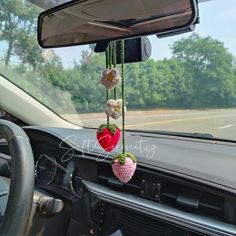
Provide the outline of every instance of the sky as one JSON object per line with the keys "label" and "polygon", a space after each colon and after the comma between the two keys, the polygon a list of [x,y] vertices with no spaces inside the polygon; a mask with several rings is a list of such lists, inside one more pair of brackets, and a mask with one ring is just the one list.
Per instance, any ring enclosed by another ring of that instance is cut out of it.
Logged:
{"label": "sky", "polygon": [[[200,24],[196,26],[196,28],[194,32],[198,34],[203,37],[210,36],[223,42],[226,48],[236,57],[236,0],[214,0],[199,4],[200,18]],[[169,45],[183,37],[191,36],[191,33],[186,33],[181,35],[160,39],[155,36],[149,36],[152,46],[152,53],[151,57],[157,60],[171,57],[171,52],[169,48]],[[65,67],[69,67],[72,66],[73,60],[79,61],[81,57],[81,51],[89,47],[86,46],[76,46],[74,47],[69,47],[65,48],[55,49],[56,53],[60,56]]]}

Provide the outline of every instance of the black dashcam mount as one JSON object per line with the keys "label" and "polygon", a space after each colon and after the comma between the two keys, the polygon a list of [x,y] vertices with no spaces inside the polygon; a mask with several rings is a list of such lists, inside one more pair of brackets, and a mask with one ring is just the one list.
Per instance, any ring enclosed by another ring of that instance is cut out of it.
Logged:
{"label": "black dashcam mount", "polygon": [[[128,63],[146,61],[151,55],[151,44],[147,36],[143,36],[141,37],[133,38],[124,40],[125,53],[124,58],[124,63]],[[95,47],[94,52],[97,53],[105,52],[107,49],[111,41],[108,40],[104,40],[97,43]],[[119,41],[117,41],[116,51],[117,59],[116,57],[117,63],[118,64],[122,63],[121,62],[121,57],[120,59],[121,51],[120,45]]]}

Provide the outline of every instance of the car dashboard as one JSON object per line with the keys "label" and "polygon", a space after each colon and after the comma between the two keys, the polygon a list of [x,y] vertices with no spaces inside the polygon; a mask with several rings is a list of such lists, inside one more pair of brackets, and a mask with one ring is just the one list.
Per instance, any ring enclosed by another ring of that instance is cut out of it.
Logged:
{"label": "car dashboard", "polygon": [[[53,128],[25,127],[25,131],[30,138],[35,160],[35,168],[36,188],[62,200],[65,206],[61,213],[50,219],[41,219],[40,213],[34,223],[35,227],[32,227],[31,235],[72,235],[125,235],[129,236],[136,235],[164,235],[236,235],[236,200],[233,182],[223,185],[215,178],[206,178],[211,172],[205,173],[201,178],[195,174],[189,175],[187,171],[170,168],[163,165],[162,157],[158,157],[159,164],[154,164],[154,160],[140,156],[137,170],[132,180],[126,184],[119,182],[113,175],[110,164],[112,153],[108,155],[99,149],[92,137],[95,137],[95,130],[87,129],[77,130]],[[189,141],[183,139],[179,140],[173,137],[151,137],[157,148],[153,155],[164,155],[161,144],[173,155],[179,155],[172,147],[179,148],[178,141],[182,144],[181,150],[189,148]],[[207,144],[216,152],[211,151],[217,156],[216,150],[220,144],[215,144],[203,141],[199,142],[192,140],[194,146],[202,145],[203,149],[198,152],[199,157],[208,155],[210,160],[212,155]],[[236,147],[230,144],[225,154],[229,161]],[[195,163],[193,157],[196,153],[188,156],[190,162]],[[131,133],[130,139],[139,136]],[[226,168],[223,159],[221,168]],[[44,231],[37,225],[44,225]],[[175,141],[175,145],[167,145]],[[193,166],[193,169],[197,170],[197,166]],[[165,164],[169,161],[167,156]],[[186,161],[181,164],[186,166]],[[55,228],[55,223],[60,226]],[[230,154],[228,150],[233,150]]]}

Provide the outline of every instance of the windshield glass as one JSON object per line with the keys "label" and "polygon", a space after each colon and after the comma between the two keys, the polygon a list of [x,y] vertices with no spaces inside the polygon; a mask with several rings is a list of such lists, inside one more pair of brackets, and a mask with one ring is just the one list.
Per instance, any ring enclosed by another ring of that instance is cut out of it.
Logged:
{"label": "windshield glass", "polygon": [[[199,5],[201,23],[196,26],[195,32],[159,39],[155,36],[149,36],[152,46],[152,57],[145,62],[125,64],[127,111],[126,129],[164,131],[210,134],[217,138],[236,140],[236,66],[235,62],[236,52],[236,33],[234,29],[236,24],[236,0],[215,0],[213,1],[203,1]],[[20,0],[1,0],[0,9],[0,73],[7,79],[11,81],[41,102],[64,119],[82,126],[96,128],[107,120],[104,111],[106,99],[106,93],[100,82],[102,72],[105,68],[105,56],[103,52],[98,54],[93,52],[94,45],[70,47],[44,50],[37,45],[37,16],[43,9],[26,1]],[[119,126],[121,121],[116,122]],[[118,97],[120,92],[118,88]]]}

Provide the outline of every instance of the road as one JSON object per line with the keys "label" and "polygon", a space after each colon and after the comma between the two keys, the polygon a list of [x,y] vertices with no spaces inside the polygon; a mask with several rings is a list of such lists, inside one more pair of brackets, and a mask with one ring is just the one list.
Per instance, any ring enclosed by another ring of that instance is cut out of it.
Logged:
{"label": "road", "polygon": [[[215,137],[230,139],[236,140],[236,109],[216,109],[194,110],[171,110],[155,109],[157,110],[139,111],[128,111],[126,114],[126,129],[138,129],[155,130],[170,131],[202,133],[207,133],[211,134]],[[78,116],[74,115],[64,115],[65,118],[70,120],[75,123],[83,124],[84,126],[97,127],[101,124],[106,122],[106,118],[104,113],[92,113],[90,114],[82,114]],[[120,126],[121,119],[116,123]]]}

